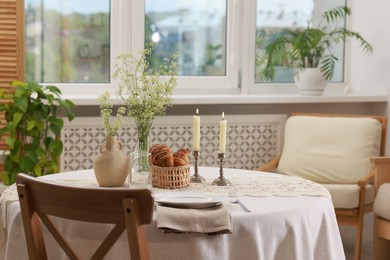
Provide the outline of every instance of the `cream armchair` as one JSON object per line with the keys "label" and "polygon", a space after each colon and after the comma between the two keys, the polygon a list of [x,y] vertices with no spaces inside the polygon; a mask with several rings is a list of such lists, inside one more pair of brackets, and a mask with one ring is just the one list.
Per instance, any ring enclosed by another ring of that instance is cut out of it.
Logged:
{"label": "cream armchair", "polygon": [[284,142],[282,154],[270,162],[257,169],[261,171],[272,171],[288,175],[297,176],[314,181],[323,185],[330,192],[339,224],[353,225],[357,227],[355,258],[360,260],[363,222],[364,214],[372,211],[375,194],[373,182],[374,178],[374,171],[371,159],[384,154],[387,118],[383,117],[315,114],[299,114],[295,113],[286,121]]}
{"label": "cream armchair", "polygon": [[390,158],[386,157],[381,158],[374,158],[373,161],[376,165],[375,172],[375,188],[377,192],[376,197],[374,204],[374,260],[386,260],[390,259],[390,192]]}

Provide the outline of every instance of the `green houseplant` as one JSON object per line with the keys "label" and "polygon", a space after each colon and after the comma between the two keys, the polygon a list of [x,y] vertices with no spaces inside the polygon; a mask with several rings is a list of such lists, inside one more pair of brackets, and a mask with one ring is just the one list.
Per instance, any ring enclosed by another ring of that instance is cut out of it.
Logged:
{"label": "green houseplant", "polygon": [[343,26],[337,24],[351,14],[351,9],[347,6],[339,6],[324,12],[317,28],[313,28],[308,25],[305,29],[287,29],[270,35],[265,44],[265,48],[266,64],[263,71],[263,77],[268,80],[273,80],[275,71],[275,64],[280,63],[279,58],[287,53],[287,65],[295,68],[299,71],[308,68],[318,68],[326,81],[332,79],[337,58],[331,51],[332,47],[336,44],[344,41],[348,38],[353,38],[357,40],[364,52],[371,53],[373,50],[372,46],[358,33],[347,29]]}
{"label": "green houseplant", "polygon": [[[267,34],[265,28],[256,33],[256,46],[255,65],[256,72],[255,70],[256,83],[265,79],[265,71],[264,69],[268,58],[264,54],[264,50],[265,44],[267,40]],[[283,83],[287,82],[291,79],[294,74],[294,69],[288,66],[288,56],[287,49],[275,55],[274,60],[273,66],[274,72],[274,82]]]}
{"label": "green houseplant", "polygon": [[34,176],[40,176],[59,172],[59,158],[62,152],[63,147],[63,143],[60,138],[64,123],[63,119],[57,116],[58,109],[62,109],[65,112],[69,121],[73,120],[74,116],[72,109],[74,105],[71,101],[61,99],[61,92],[56,86],[42,86],[33,82],[25,82],[15,81],[10,84],[13,89],[9,92],[3,91],[0,92],[0,98],[9,102],[0,104],[0,111],[5,111],[5,122],[3,122],[4,127],[0,128],[0,136],[5,136],[9,151],[4,162],[4,169],[2,176],[4,184],[9,185],[15,182],[15,176],[21,172]]}

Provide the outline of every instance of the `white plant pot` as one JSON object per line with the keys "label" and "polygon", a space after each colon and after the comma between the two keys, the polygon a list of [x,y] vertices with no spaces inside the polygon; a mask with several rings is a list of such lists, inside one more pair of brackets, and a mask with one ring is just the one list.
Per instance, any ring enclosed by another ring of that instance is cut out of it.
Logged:
{"label": "white plant pot", "polygon": [[322,95],[323,92],[329,81],[325,79],[320,69],[318,68],[304,68],[306,69],[299,70],[294,78],[296,86],[297,86],[299,90],[302,95],[308,95],[315,96]]}

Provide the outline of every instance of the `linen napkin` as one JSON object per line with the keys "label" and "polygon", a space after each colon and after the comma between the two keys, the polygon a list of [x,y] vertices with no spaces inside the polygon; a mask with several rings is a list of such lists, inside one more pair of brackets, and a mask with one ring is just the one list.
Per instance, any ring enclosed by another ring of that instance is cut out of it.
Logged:
{"label": "linen napkin", "polygon": [[220,234],[232,233],[232,219],[227,209],[221,204],[213,207],[201,209],[188,209],[168,207],[159,205],[156,205],[157,215],[157,227],[167,233],[197,233],[213,235]]}

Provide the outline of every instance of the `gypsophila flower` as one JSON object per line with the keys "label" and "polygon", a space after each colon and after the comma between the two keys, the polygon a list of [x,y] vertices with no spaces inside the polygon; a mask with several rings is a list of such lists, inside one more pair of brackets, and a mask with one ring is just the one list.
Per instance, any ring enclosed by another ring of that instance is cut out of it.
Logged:
{"label": "gypsophila flower", "polygon": [[109,92],[105,92],[99,97],[100,107],[100,115],[102,119],[104,128],[105,128],[107,137],[108,136],[113,136],[117,135],[117,132],[120,126],[123,119],[123,116],[126,115],[126,108],[122,106],[118,107],[117,113],[115,119],[112,120],[113,106],[109,101],[110,96]]}
{"label": "gypsophila flower", "polygon": [[170,59],[164,59],[163,63],[157,71],[152,70],[149,65],[147,59],[154,49],[154,44],[151,43],[146,45],[145,49],[141,52],[139,58],[127,53],[119,55],[117,58],[118,62],[115,66],[115,71],[113,75],[114,79],[118,80],[118,94],[122,99],[127,108],[127,116],[134,118],[137,125],[139,136],[143,134],[147,135],[155,117],[164,115],[167,107],[171,105],[172,101],[171,96],[174,89],[177,83],[176,78],[178,70],[175,56]]}

